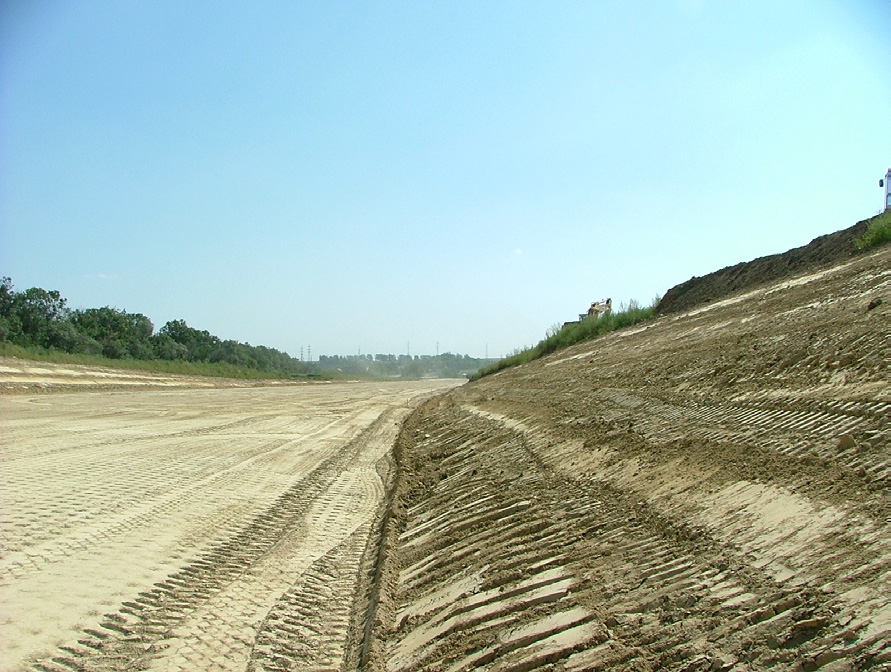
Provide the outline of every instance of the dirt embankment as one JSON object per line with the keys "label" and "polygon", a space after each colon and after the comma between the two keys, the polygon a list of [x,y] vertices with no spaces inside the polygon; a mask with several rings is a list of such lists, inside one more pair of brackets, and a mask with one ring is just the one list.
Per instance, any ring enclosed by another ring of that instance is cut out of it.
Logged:
{"label": "dirt embankment", "polygon": [[271,387],[297,384],[287,380],[245,380],[134,370],[119,368],[57,363],[0,356],[0,394],[32,395],[36,393],[81,392],[95,392],[194,389],[261,387]]}
{"label": "dirt embankment", "polygon": [[[400,474],[384,543],[376,609],[366,650],[367,670],[493,670],[832,670],[891,669],[891,539],[889,527],[891,473],[888,366],[891,337],[891,246],[829,266],[824,265],[688,310],[679,307],[653,322],[591,341],[462,387],[429,402],[408,419],[397,446]],[[770,265],[795,269],[798,250]]]}
{"label": "dirt embankment", "polygon": [[688,310],[696,306],[723,298],[735,292],[742,291],[798,273],[817,270],[850,260],[858,254],[853,243],[866,232],[870,220],[864,220],[849,228],[815,238],[809,244],[781,254],[770,255],[719,270],[702,277],[695,277],[670,289],[664,296],[657,307],[657,313],[661,315]]}

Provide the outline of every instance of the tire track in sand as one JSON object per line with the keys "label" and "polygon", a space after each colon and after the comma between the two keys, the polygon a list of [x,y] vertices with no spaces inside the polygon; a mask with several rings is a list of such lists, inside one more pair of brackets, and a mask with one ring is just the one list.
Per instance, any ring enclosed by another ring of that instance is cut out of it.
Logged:
{"label": "tire track in sand", "polygon": [[[106,616],[97,629],[87,629],[77,645],[32,667],[41,671],[149,669],[166,670],[245,670],[253,657],[252,669],[266,669],[262,648],[253,651],[259,631],[270,637],[269,613],[279,602],[299,601],[301,595],[314,592],[311,568],[333,550],[343,546],[352,554],[356,573],[371,521],[384,491],[376,467],[395,437],[394,410],[383,413],[366,431],[283,495],[245,529],[114,613]],[[358,577],[354,574],[336,585],[338,593],[327,598],[349,612]],[[328,626],[326,610],[318,608],[313,628],[328,636],[339,629]]]}
{"label": "tire track in sand", "polygon": [[[312,410],[307,425],[300,418],[283,423],[274,418],[279,408],[260,407],[275,431],[271,438],[235,434],[208,437],[207,442],[217,444],[216,456],[210,446],[195,456],[200,478],[212,480],[192,506],[213,506],[218,494],[227,497],[244,489],[242,499],[260,513],[232,515],[224,508],[208,521],[215,526],[181,550],[187,559],[177,562],[175,555],[161,565],[175,568],[156,578],[152,588],[116,591],[96,605],[112,605],[109,611],[90,614],[78,637],[67,636],[54,651],[49,647],[10,668],[48,671],[158,669],[219,670],[274,669],[262,646],[255,649],[259,633],[266,633],[260,641],[276,640],[276,656],[293,649],[292,660],[300,660],[302,647],[276,630],[274,615],[290,600],[316,605],[316,626],[325,636],[312,641],[312,650],[326,650],[330,659],[347,644],[342,623],[349,620],[359,577],[359,565],[383,492],[382,478],[400,418],[440,384],[420,383],[379,387],[352,385],[327,396],[338,399],[337,408]],[[142,507],[120,513],[139,520],[107,519],[104,534],[71,550],[79,560],[51,557],[28,569],[43,579],[103,559],[119,563],[120,542],[104,539],[120,532],[129,540],[150,520],[143,533],[151,533],[167,519],[166,508],[189,509],[189,479],[181,484],[187,491],[166,504],[153,497]],[[281,425],[292,431],[307,427],[319,431],[318,417],[327,415],[344,424],[336,431],[322,431],[324,441],[313,441],[314,462],[304,460],[308,446],[285,442]],[[341,578],[327,587],[324,599],[317,597],[319,577],[336,561]],[[252,473],[260,471],[266,487],[287,486],[276,495],[252,492]],[[205,459],[226,465],[230,445],[233,460],[222,481]],[[181,542],[188,544],[200,522],[189,521]],[[280,456],[274,459],[255,447],[257,440]],[[175,444],[168,451],[173,459],[182,455]],[[275,403],[288,403],[289,395],[282,392]],[[136,568],[132,581],[139,581],[144,570]],[[52,539],[60,553],[68,547]],[[4,655],[20,655],[11,647]],[[62,593],[59,602],[72,601]],[[238,440],[248,440],[244,451]],[[8,576],[15,589],[17,578]],[[171,523],[184,522],[171,516]]]}

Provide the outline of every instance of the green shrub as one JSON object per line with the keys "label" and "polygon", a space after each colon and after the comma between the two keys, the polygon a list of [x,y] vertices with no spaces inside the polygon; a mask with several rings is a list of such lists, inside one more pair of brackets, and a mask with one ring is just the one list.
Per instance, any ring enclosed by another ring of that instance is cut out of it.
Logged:
{"label": "green shrub", "polygon": [[886,242],[891,241],[891,209],[869,220],[867,231],[860,238],[856,239],[854,245],[857,250],[865,250],[877,246]]}

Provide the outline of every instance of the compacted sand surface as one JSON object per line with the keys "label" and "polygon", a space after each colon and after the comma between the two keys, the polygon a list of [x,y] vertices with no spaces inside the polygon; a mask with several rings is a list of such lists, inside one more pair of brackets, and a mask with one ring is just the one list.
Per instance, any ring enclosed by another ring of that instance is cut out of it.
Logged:
{"label": "compacted sand surface", "polygon": [[0,395],[1,442],[0,447],[2,546],[0,553],[0,669],[5,671],[93,669],[226,670],[265,669],[275,659],[291,661],[292,669],[337,669],[345,654],[361,558],[379,516],[391,448],[403,417],[425,397],[458,381],[315,384],[238,387],[232,382],[133,374],[5,360],[0,372],[12,394]]}

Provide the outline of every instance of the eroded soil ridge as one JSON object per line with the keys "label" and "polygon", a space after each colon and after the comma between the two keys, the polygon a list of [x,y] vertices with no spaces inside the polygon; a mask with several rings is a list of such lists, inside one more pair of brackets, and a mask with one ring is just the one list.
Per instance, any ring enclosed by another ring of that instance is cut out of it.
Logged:
{"label": "eroded soil ridge", "polygon": [[858,670],[891,668],[891,543],[889,536],[889,411],[891,400],[887,374],[891,317],[891,247],[619,332],[461,387],[424,405],[407,421],[397,447],[401,473],[388,531],[367,669],[406,672],[425,670],[685,670]]}
{"label": "eroded soil ridge", "polygon": [[718,270],[701,277],[695,277],[670,289],[662,298],[656,309],[659,315],[689,310],[699,305],[724,298],[733,293],[778,280],[795,273],[812,272],[817,269],[830,267],[848,261],[862,253],[856,249],[855,242],[867,232],[870,220],[864,220],[846,229],[817,237],[808,244],[782,253],[765,256]]}

